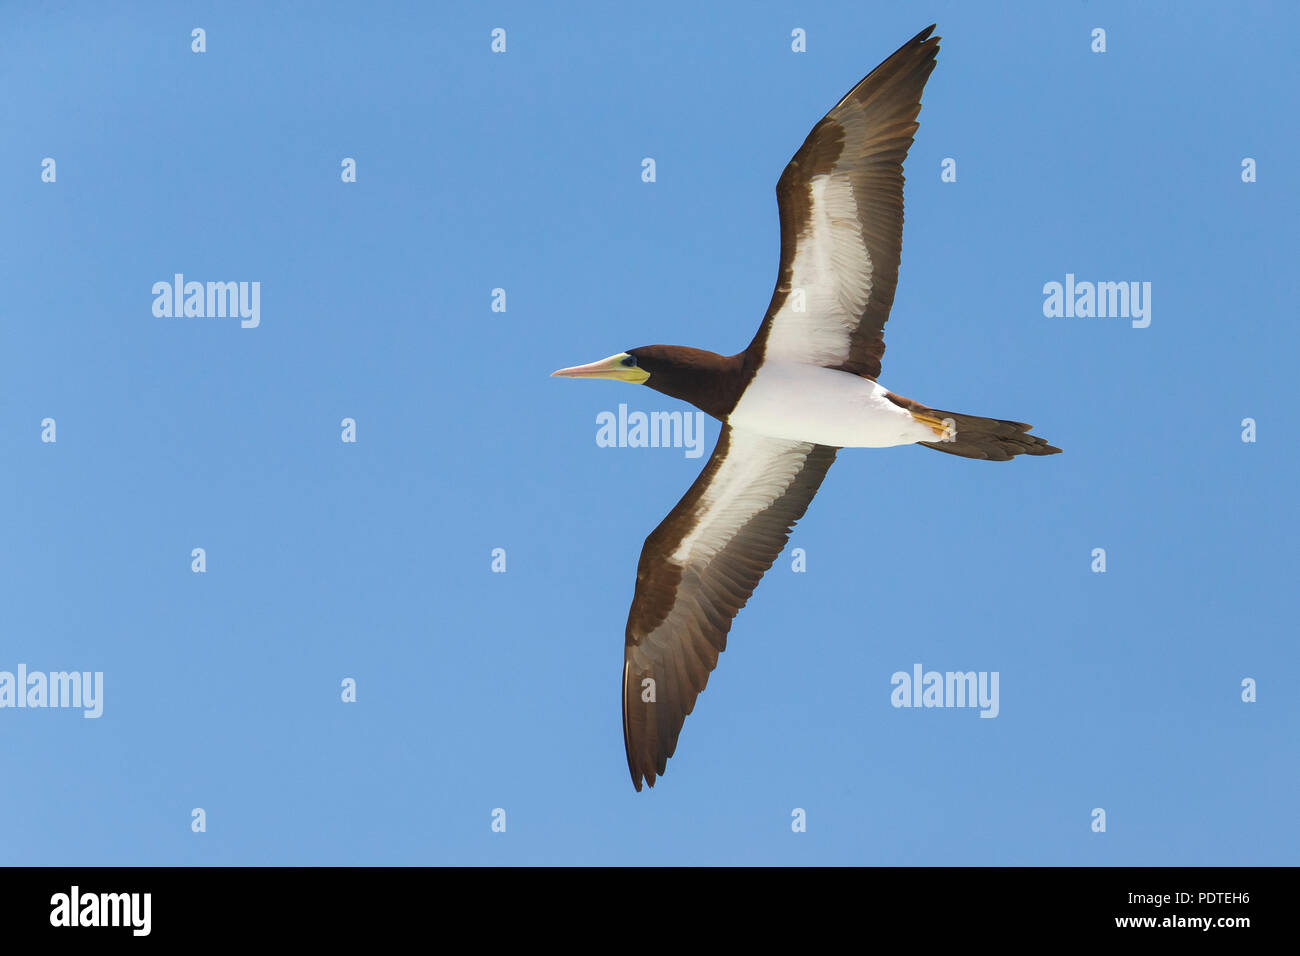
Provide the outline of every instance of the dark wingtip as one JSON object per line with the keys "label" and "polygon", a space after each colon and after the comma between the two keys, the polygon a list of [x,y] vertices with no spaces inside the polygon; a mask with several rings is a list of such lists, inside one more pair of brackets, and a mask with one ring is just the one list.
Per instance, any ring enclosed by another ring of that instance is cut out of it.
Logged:
{"label": "dark wingtip", "polygon": [[[930,39],[938,24],[932,23],[913,37],[908,43],[904,45],[904,48],[920,44]],[[941,35],[932,37],[936,42],[942,39]]]}

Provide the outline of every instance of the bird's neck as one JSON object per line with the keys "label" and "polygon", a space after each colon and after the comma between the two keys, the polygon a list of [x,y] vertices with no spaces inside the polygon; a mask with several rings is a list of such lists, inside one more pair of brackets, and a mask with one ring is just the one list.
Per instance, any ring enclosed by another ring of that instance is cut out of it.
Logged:
{"label": "bird's neck", "polygon": [[673,347],[670,362],[655,370],[645,384],[664,394],[688,402],[720,421],[725,421],[752,377],[744,352],[730,357],[692,348]]}

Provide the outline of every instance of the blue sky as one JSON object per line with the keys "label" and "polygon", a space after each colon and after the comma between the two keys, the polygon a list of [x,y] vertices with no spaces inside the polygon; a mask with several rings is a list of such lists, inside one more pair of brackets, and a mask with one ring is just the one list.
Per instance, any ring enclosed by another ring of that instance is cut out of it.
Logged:
{"label": "blue sky", "polygon": [[[1086,4],[897,4],[573,5],[291,4],[6,5],[0,13],[0,273],[5,289],[0,344],[0,670],[103,672],[103,716],[67,709],[0,709],[0,862],[8,864],[1241,864],[1298,862],[1295,442],[1297,80],[1289,4]],[[648,388],[550,380],[550,370],[660,341],[735,352],[752,338],[773,286],[778,248],[775,180],[812,125],[867,71],[932,20],[944,38],[908,163],[903,258],[881,381],[934,407],[1032,422],[1064,455],[988,465],[912,448],[844,451],[790,543],[807,554],[804,574],[783,554],[736,621],[727,649],[654,792],[633,792],[623,754],[617,685],[639,546],[701,469],[681,448],[599,448],[598,413],[681,408]],[[891,674],[923,668],[999,673],[1000,711],[891,707]],[[1044,316],[1044,284],[1077,280],[1151,282],[1151,323]],[[260,320],[155,317],[153,284],[187,280],[260,282]]]}

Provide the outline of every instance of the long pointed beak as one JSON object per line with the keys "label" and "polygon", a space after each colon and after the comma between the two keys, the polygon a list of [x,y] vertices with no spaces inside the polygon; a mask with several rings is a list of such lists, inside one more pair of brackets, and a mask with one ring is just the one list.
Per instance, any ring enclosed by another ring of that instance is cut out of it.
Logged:
{"label": "long pointed beak", "polygon": [[649,373],[635,366],[626,366],[622,363],[630,356],[626,353],[620,353],[602,360],[584,365],[561,369],[552,373],[552,377],[585,378],[602,378],[641,384],[649,377]]}

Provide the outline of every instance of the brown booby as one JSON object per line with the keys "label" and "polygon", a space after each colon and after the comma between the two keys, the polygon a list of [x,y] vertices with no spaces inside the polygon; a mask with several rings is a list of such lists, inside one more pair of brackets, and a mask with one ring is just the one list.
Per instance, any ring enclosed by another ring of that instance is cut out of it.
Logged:
{"label": "brown booby", "polygon": [[932,25],[911,39],[855,86],[813,129],[776,184],[781,234],[779,277],[758,333],[745,350],[729,357],[693,348],[659,345],[632,349],[591,364],[556,371],[553,376],[609,379],[645,385],[697,407],[724,423],[712,456],[685,496],[643,543],[626,631],[622,687],[623,728],[628,766],[637,791],[664,773],[684,723],[723,651],[733,619],[786,544],[793,525],[803,516],[840,448],[916,444],[968,458],[1002,462],[1021,454],[1046,455],[1061,451],[1033,434],[1028,424],[937,410],[889,391],[877,381],[884,349],[883,332],[895,294],[903,223],[903,163],[916,131],[922,90],[934,66],[939,44]]}

